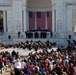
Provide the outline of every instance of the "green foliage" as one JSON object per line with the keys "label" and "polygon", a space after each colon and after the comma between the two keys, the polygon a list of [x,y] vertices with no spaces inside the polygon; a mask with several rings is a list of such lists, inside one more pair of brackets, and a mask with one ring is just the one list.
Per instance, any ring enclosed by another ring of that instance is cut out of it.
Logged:
{"label": "green foliage", "polygon": [[0,25],[3,25],[3,18],[0,18]]}
{"label": "green foliage", "polygon": [[4,29],[3,28],[3,14],[0,13],[0,30]]}

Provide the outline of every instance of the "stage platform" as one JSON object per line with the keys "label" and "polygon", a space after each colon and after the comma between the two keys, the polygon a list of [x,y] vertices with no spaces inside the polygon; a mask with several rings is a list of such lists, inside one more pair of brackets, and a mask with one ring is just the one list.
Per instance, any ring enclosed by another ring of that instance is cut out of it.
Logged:
{"label": "stage platform", "polygon": [[46,42],[48,40],[53,43],[56,42],[57,46],[62,46],[60,45],[64,46],[67,46],[68,45],[67,38],[61,38],[57,36],[58,37],[54,37],[50,38],[51,37],[43,38],[30,38],[22,37],[18,38],[17,34],[14,34],[13,36],[13,33],[10,39],[7,37],[11,34],[6,34],[8,33],[5,34],[0,36],[0,42],[3,42],[9,44],[14,44],[20,42],[26,42],[28,40],[29,41],[33,40],[31,41],[39,41],[40,40],[42,42]]}

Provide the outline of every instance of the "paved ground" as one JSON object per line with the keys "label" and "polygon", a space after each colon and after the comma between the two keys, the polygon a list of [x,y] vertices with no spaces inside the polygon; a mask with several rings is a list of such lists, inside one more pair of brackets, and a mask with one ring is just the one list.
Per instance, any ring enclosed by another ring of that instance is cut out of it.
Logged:
{"label": "paved ground", "polygon": [[4,73],[0,73],[0,75],[10,75],[11,69],[9,68],[6,70],[2,72]]}
{"label": "paved ground", "polygon": [[[19,52],[19,55],[23,56],[27,56],[28,54],[32,52],[33,53],[35,53],[35,50],[33,49],[30,51],[27,49],[13,48],[8,48],[10,49],[4,49],[0,50],[0,52],[3,51],[9,51],[10,53],[14,50],[17,52]],[[57,48],[51,48],[55,51],[56,51]],[[42,51],[40,48],[37,52]],[[51,49],[48,49],[48,51],[51,51]]]}

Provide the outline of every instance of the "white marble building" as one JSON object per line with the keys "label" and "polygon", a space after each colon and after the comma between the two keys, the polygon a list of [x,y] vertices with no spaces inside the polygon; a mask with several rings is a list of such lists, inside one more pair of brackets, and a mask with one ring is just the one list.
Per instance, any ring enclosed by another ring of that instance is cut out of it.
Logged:
{"label": "white marble building", "polygon": [[[75,39],[76,25],[76,0],[0,0],[0,10],[3,11],[3,20],[4,34],[5,32],[8,36],[10,34],[12,36],[16,36],[18,32],[19,31],[24,34],[25,31],[29,30],[29,11],[37,12],[39,11],[43,12],[52,11],[52,30],[53,34],[58,36],[60,38],[68,38],[70,34],[71,36],[72,37],[70,38]],[[36,16],[35,18],[35,28],[37,24],[36,20]],[[46,22],[46,29],[47,27],[47,21],[45,18]],[[45,16],[46,18],[46,15]]]}
{"label": "white marble building", "polygon": [[52,0],[52,6],[53,18],[52,16],[53,20],[53,23],[52,21],[53,25],[53,32],[57,32],[61,34],[60,36],[68,38],[70,34],[71,36],[74,40],[76,29],[76,20],[75,22],[76,18],[76,15],[75,17],[76,13],[76,0]]}

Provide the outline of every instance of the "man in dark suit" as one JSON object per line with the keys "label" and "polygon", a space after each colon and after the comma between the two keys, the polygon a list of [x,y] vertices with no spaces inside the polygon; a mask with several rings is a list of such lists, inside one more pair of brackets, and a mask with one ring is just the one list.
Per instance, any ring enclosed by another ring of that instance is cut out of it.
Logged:
{"label": "man in dark suit", "polygon": [[44,32],[44,38],[46,38],[46,32]]}
{"label": "man in dark suit", "polygon": [[33,34],[34,33],[30,32],[30,38],[33,38]]}
{"label": "man in dark suit", "polygon": [[44,34],[43,30],[40,34],[40,37],[43,38],[44,38]]}
{"label": "man in dark suit", "polygon": [[20,36],[21,32],[19,30],[18,34],[18,38],[20,38]]}
{"label": "man in dark suit", "polygon": [[35,38],[36,38],[40,37],[38,36],[38,32],[35,32],[34,34]]}
{"label": "man in dark suit", "polygon": [[26,37],[26,38],[30,38],[30,32],[28,30],[26,33],[25,31]]}

